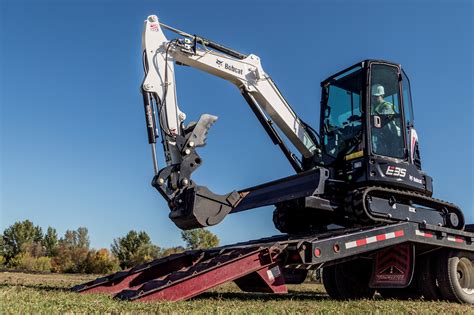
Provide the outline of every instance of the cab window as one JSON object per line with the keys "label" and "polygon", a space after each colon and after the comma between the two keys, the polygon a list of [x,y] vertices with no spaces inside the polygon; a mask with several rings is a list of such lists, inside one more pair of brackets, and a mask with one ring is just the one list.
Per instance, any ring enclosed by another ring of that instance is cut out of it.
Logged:
{"label": "cab window", "polygon": [[404,136],[402,130],[402,120],[400,110],[399,82],[398,69],[395,67],[382,64],[375,64],[371,66],[370,107],[370,118],[371,132],[372,152],[379,155],[397,158],[404,158]]}

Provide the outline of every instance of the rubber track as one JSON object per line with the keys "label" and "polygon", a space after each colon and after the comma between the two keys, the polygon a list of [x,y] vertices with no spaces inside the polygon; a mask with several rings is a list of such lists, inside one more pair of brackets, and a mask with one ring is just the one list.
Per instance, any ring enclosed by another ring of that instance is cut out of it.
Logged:
{"label": "rubber track", "polygon": [[[461,223],[461,231],[464,227],[465,221],[464,216],[459,207],[451,203],[438,199],[419,194],[414,192],[377,186],[373,186],[355,190],[352,196],[362,195],[362,200],[366,201],[373,191],[375,196],[386,195],[388,198],[394,195],[401,196],[405,199],[413,201],[415,204],[419,204],[432,209],[446,208],[451,212],[456,213]],[[376,222],[399,222],[399,220],[394,220],[371,213],[366,206],[366,202],[362,202],[364,213],[372,220]],[[417,223],[423,223],[422,221]]]}

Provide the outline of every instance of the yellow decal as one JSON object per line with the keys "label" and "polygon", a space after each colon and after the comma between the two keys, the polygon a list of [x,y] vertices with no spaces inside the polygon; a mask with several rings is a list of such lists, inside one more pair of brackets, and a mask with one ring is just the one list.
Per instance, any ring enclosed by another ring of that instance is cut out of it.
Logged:
{"label": "yellow decal", "polygon": [[345,158],[346,162],[348,160],[350,160],[364,156],[363,155],[363,151],[360,151],[356,152],[346,155]]}

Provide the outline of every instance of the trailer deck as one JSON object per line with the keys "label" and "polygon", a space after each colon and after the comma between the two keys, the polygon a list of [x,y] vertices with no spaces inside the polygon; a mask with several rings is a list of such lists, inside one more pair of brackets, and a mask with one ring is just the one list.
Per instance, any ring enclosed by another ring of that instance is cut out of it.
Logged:
{"label": "trailer deck", "polygon": [[423,224],[405,222],[395,224],[346,229],[338,229],[322,233],[301,235],[281,235],[204,250],[192,250],[162,258],[73,287],[73,291],[83,293],[108,293],[119,299],[134,301],[166,300],[177,301],[191,298],[228,281],[233,281],[245,292],[287,293],[286,283],[300,283],[304,280],[305,272],[302,279],[294,279],[292,270],[305,270],[326,267],[362,257],[375,256],[380,250],[404,244],[410,245],[418,253],[431,252],[441,248],[450,248],[474,253],[474,226],[469,226],[463,231]]}

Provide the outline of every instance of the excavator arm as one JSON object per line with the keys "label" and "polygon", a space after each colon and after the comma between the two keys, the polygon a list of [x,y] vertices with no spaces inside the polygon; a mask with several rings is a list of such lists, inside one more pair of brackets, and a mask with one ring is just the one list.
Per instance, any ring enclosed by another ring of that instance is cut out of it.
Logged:
{"label": "excavator arm", "polygon": [[[196,35],[191,35],[161,23],[156,16],[152,15],[145,20],[142,38],[142,47],[145,76],[142,86],[149,142],[152,146],[153,162],[155,174],[152,184],[167,201],[171,210],[170,217],[179,228],[186,229],[208,226],[217,224],[229,213],[262,206],[295,197],[294,193],[285,197],[281,192],[288,182],[278,181],[251,189],[220,195],[215,194],[205,187],[197,185],[191,180],[191,174],[201,165],[202,161],[195,149],[205,145],[208,130],[217,119],[215,115],[203,114],[197,122],[185,125],[186,114],[180,110],[177,102],[174,64],[193,67],[227,80],[237,87],[275,144],[279,146],[297,173],[304,172],[300,161],[287,147],[272,124],[275,124],[305,159],[309,159],[319,152],[318,141],[314,134],[310,132],[306,124],[301,121],[281,94],[273,81],[264,71],[260,62],[260,58],[255,55],[245,55]],[[156,139],[161,135],[166,164],[163,168],[159,169],[156,156]],[[181,38],[168,40],[163,32],[164,28],[179,34]],[[280,192],[276,194],[268,194],[268,189]],[[309,176],[314,178],[314,170]]]}

